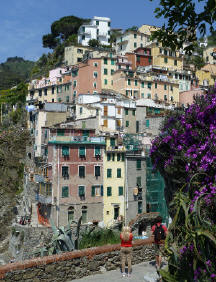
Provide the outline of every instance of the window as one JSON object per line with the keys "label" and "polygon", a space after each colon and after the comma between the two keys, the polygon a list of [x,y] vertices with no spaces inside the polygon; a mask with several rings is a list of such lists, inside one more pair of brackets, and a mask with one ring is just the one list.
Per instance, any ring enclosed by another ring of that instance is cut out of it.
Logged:
{"label": "window", "polygon": [[137,86],[138,85],[138,81],[136,79],[134,82],[135,86]]}
{"label": "window", "polygon": [[123,152],[122,154],[122,161],[126,160],[125,159],[125,156]]}
{"label": "window", "polygon": [[98,74],[97,72],[94,72],[93,75],[94,78],[97,78]]}
{"label": "window", "polygon": [[111,159],[111,154],[109,153],[107,153],[107,161],[110,161]]}
{"label": "window", "polygon": [[85,40],[85,35],[82,35],[82,40]]}
{"label": "window", "polygon": [[173,86],[171,84],[170,88],[172,92],[173,90]]}
{"label": "window", "polygon": [[151,57],[149,57],[148,60],[149,63],[153,62],[152,61]]}
{"label": "window", "polygon": [[107,169],[107,178],[111,178],[112,176],[112,169]]}
{"label": "window", "polygon": [[111,24],[109,21],[108,24],[109,28]]}
{"label": "window", "polygon": [[149,121],[149,120],[146,120],[146,127],[149,128],[149,124],[150,126]]}
{"label": "window", "polygon": [[122,196],[123,194],[123,186],[119,186],[118,188],[119,192],[119,196]]}
{"label": "window", "polygon": [[117,220],[119,216],[119,206],[114,206],[114,220]]}
{"label": "window", "polygon": [[117,161],[120,161],[121,159],[121,154],[119,152],[117,155]]}
{"label": "window", "polygon": [[144,93],[141,93],[141,97],[144,98]]}
{"label": "window", "polygon": [[134,43],[134,48],[138,47],[137,46],[137,43],[135,41]]}
{"label": "window", "polygon": [[137,62],[140,62],[140,56],[137,56]]}
{"label": "window", "polygon": [[139,201],[138,204],[138,214],[141,214],[142,212],[142,201]]}
{"label": "window", "polygon": [[52,99],[52,102],[54,102],[54,99]]}
{"label": "window", "polygon": [[126,127],[129,127],[129,121],[126,121]]}
{"label": "window", "polygon": [[55,87],[52,87],[52,94],[56,93],[55,92]]}
{"label": "window", "polygon": [[95,166],[95,176],[98,177],[100,176],[100,166]]}
{"label": "window", "polygon": [[170,98],[171,102],[172,101],[174,100],[172,95]]}
{"label": "window", "polygon": [[157,83],[155,83],[155,90],[157,87]]}
{"label": "window", "polygon": [[160,48],[160,54],[162,54],[162,48]]}
{"label": "window", "polygon": [[39,96],[42,96],[42,90],[40,88],[39,92]]}
{"label": "window", "polygon": [[68,210],[68,222],[70,222],[74,220],[74,207],[69,207]]}
{"label": "window", "polygon": [[94,89],[95,88],[97,88],[97,83],[95,81],[93,84]]}
{"label": "window", "polygon": [[164,55],[167,55],[167,50],[164,50]]}
{"label": "window", "polygon": [[113,59],[111,59],[111,65],[115,65],[115,60]]}
{"label": "window", "polygon": [[125,115],[128,115],[128,109],[125,109]]}
{"label": "window", "polygon": [[110,138],[110,145],[111,147],[115,147],[115,138]]}
{"label": "window", "polygon": [[81,178],[85,178],[85,166],[79,166],[79,177]]}
{"label": "window", "polygon": [[67,186],[63,186],[62,189],[62,198],[65,198],[69,197],[69,187]]}
{"label": "window", "polygon": [[115,153],[113,153],[112,156],[112,161],[115,161]]}
{"label": "window", "polygon": [[139,187],[141,187],[141,176],[137,177],[136,185]]}
{"label": "window", "polygon": [[136,112],[136,110],[132,110],[132,115],[135,116]]}
{"label": "window", "polygon": [[134,39],[138,38],[137,37],[137,34],[134,34]]}
{"label": "window", "polygon": [[77,85],[77,81],[75,79],[73,82],[73,86],[76,87]]}
{"label": "window", "polygon": [[107,75],[108,73],[108,71],[105,67],[104,71],[104,75]]}
{"label": "window", "polygon": [[97,67],[98,65],[98,63],[96,62],[94,62],[94,67]]}
{"label": "window", "polygon": [[80,107],[80,116],[83,112],[83,109],[84,108]]}
{"label": "window", "polygon": [[164,84],[164,90],[167,90],[167,86],[168,85]]}
{"label": "window", "polygon": [[47,89],[44,89],[44,95],[47,96]]}
{"label": "window", "polygon": [[95,146],[95,152],[94,150],[95,156],[96,157],[100,157],[101,153],[100,148],[100,146]]}
{"label": "window", "polygon": [[147,95],[148,100],[149,99],[151,99],[151,94],[149,92]]}
{"label": "window", "polygon": [[106,127],[108,126],[108,120],[104,120],[104,122],[103,126]]}
{"label": "window", "polygon": [[107,187],[107,196],[112,196],[112,187]]}
{"label": "window", "polygon": [[121,178],[121,168],[117,168],[117,178]]}
{"label": "window", "polygon": [[79,147],[79,157],[85,157],[86,152],[85,151],[85,147]]}
{"label": "window", "polygon": [[87,206],[83,206],[82,209],[82,223],[87,223]]}
{"label": "window", "polygon": [[141,82],[141,87],[144,88],[144,82]]}
{"label": "window", "polygon": [[68,104],[69,100],[69,96],[66,96],[66,101]]}
{"label": "window", "polygon": [[168,63],[168,58],[164,58],[164,63]]}
{"label": "window", "polygon": [[139,133],[139,121],[136,121],[136,133]]}
{"label": "window", "polygon": [[99,25],[99,21],[97,19],[96,24],[98,27]]}
{"label": "window", "polygon": [[104,58],[104,64],[106,64],[107,66],[108,62],[107,58]]}
{"label": "window", "polygon": [[57,129],[57,136],[64,136],[64,129]]}
{"label": "window", "polygon": [[132,80],[128,79],[127,84],[130,85],[131,85],[131,81]]}
{"label": "window", "polygon": [[167,101],[167,95],[164,95],[164,100]]}
{"label": "window", "polygon": [[136,168],[137,170],[141,170],[141,160],[139,158],[136,162]]}
{"label": "window", "polygon": [[174,60],[174,65],[177,66],[177,60]]}
{"label": "window", "polygon": [[108,80],[106,79],[104,79],[104,84],[107,85],[108,84]]}
{"label": "window", "polygon": [[63,157],[68,156],[69,156],[69,147],[67,146],[62,146],[62,156],[65,156]]}
{"label": "window", "polygon": [[85,32],[85,27],[83,25],[82,29],[82,32]]}
{"label": "window", "polygon": [[148,82],[148,89],[151,89],[151,82]]}
{"label": "window", "polygon": [[111,70],[111,75],[115,74],[114,73],[114,70],[112,68]]}

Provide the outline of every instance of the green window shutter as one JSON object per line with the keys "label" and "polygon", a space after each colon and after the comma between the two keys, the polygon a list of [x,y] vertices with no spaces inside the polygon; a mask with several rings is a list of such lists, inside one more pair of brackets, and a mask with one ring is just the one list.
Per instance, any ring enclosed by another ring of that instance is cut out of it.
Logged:
{"label": "green window shutter", "polygon": [[112,176],[112,169],[107,169],[107,178],[111,178]]}
{"label": "green window shutter", "polygon": [[107,161],[110,161],[111,159],[111,154],[109,153],[107,153]]}
{"label": "green window shutter", "polygon": [[117,178],[121,178],[121,168],[118,168],[117,171]]}
{"label": "green window shutter", "polygon": [[125,156],[123,152],[122,154],[122,161],[126,160],[125,159]]}
{"label": "green window shutter", "polygon": [[149,120],[146,120],[146,127],[149,127],[150,123],[149,124]]}
{"label": "green window shutter", "polygon": [[57,136],[64,136],[64,131],[65,133],[64,129],[57,129]]}
{"label": "green window shutter", "polygon": [[67,146],[62,146],[62,156],[69,156],[69,147]]}
{"label": "green window shutter", "polygon": [[123,187],[121,186],[117,187],[119,188],[119,196],[123,195]]}
{"label": "green window shutter", "polygon": [[157,88],[157,83],[155,83],[155,88]]}
{"label": "green window shutter", "polygon": [[135,116],[136,110],[133,110],[132,112],[133,116]]}
{"label": "green window shutter", "polygon": [[112,187],[107,187],[107,196],[112,196]]}
{"label": "green window shutter", "polygon": [[94,197],[95,195],[95,186],[92,186],[91,192],[91,196]]}
{"label": "green window shutter", "polygon": [[107,85],[108,84],[108,80],[106,79],[104,79],[104,84]]}
{"label": "green window shutter", "polygon": [[104,64],[107,64],[107,58],[104,58]]}
{"label": "green window shutter", "polygon": [[128,115],[128,109],[125,109],[125,115]]}
{"label": "green window shutter", "polygon": [[168,63],[168,58],[164,58],[164,63]]}
{"label": "green window shutter", "polygon": [[85,167],[83,166],[79,166],[79,177],[80,177],[84,178],[85,176]]}
{"label": "green window shutter", "polygon": [[112,161],[115,161],[115,153],[113,153],[112,156]]}
{"label": "green window shutter", "polygon": [[95,175],[96,177],[100,176],[100,166],[95,166]]}
{"label": "green window shutter", "polygon": [[144,82],[141,82],[141,87],[144,88]]}
{"label": "green window shutter", "polygon": [[69,197],[69,187],[67,186],[63,186],[62,189],[62,198],[65,198]]}
{"label": "green window shutter", "polygon": [[131,85],[131,81],[132,80],[128,79],[128,85]]}
{"label": "green window shutter", "polygon": [[69,177],[69,170],[68,166],[62,166],[62,177],[67,177],[65,178]]}
{"label": "green window shutter", "polygon": [[108,72],[107,69],[104,69],[104,75],[107,75]]}
{"label": "green window shutter", "polygon": [[140,187],[141,187],[141,176],[137,177],[137,186]]}
{"label": "green window shutter", "polygon": [[151,82],[148,82],[148,88],[151,89]]}
{"label": "green window shutter", "polygon": [[167,88],[167,85],[165,83],[164,85],[164,90],[168,89]]}
{"label": "green window shutter", "polygon": [[136,80],[134,82],[136,87],[138,85],[138,81]]}
{"label": "green window shutter", "polygon": [[45,149],[44,153],[46,157],[48,154],[48,148],[45,148]]}
{"label": "green window shutter", "polygon": [[95,156],[100,156],[101,154],[100,146],[95,146]]}
{"label": "green window shutter", "polygon": [[115,65],[115,63],[114,59],[111,59],[111,65]]}
{"label": "green window shutter", "polygon": [[126,127],[129,127],[129,121],[126,121]]}
{"label": "green window shutter", "polygon": [[112,68],[111,70],[111,75],[115,74],[114,73],[114,70]]}
{"label": "green window shutter", "polygon": [[69,102],[69,96],[66,96],[66,102]]}
{"label": "green window shutter", "polygon": [[111,138],[110,141],[110,145],[111,147],[115,147],[115,138]]}
{"label": "green window shutter", "polygon": [[138,214],[141,214],[142,212],[142,202],[138,202]]}
{"label": "green window shutter", "polygon": [[121,157],[121,154],[119,152],[117,155],[117,161],[120,161]]}
{"label": "green window shutter", "polygon": [[149,57],[148,60],[149,63],[151,63],[151,57]]}
{"label": "green window shutter", "polygon": [[101,195],[102,197],[104,193],[103,190],[103,185],[101,185]]}
{"label": "green window shutter", "polygon": [[136,166],[137,170],[140,170],[141,168],[141,160],[137,160],[136,162]]}
{"label": "green window shutter", "polygon": [[177,66],[177,60],[174,60],[174,65]]}
{"label": "green window shutter", "polygon": [[85,187],[83,186],[79,186],[79,196],[85,196]]}
{"label": "green window shutter", "polygon": [[85,147],[79,147],[79,156],[81,157],[85,157]]}

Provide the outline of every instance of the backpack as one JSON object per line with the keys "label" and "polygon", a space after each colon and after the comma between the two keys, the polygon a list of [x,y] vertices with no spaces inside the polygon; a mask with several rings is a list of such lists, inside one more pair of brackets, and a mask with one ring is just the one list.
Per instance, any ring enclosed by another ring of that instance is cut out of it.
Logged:
{"label": "backpack", "polygon": [[162,223],[159,227],[156,223],[155,227],[155,231],[153,232],[154,238],[155,241],[157,242],[163,240],[165,240],[166,236],[165,232],[162,226]]}

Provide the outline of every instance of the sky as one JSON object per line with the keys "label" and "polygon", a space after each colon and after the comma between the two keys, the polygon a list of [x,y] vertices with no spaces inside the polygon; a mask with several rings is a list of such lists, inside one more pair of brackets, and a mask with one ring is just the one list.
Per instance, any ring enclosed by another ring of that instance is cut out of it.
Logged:
{"label": "sky", "polygon": [[151,2],[148,0],[138,0],[134,1],[124,0],[43,0],[1,0],[0,7],[0,63],[4,62],[9,57],[19,56],[29,60],[36,60],[44,53],[46,53],[51,50],[42,47],[42,36],[45,34],[50,33],[50,27],[53,22],[63,17],[72,15],[84,18],[91,18],[95,16],[110,17],[111,19],[111,28],[121,28],[125,29],[135,25],[136,26],[140,26],[143,24],[147,24],[159,26],[163,25],[163,20],[154,18],[154,9],[158,6],[159,0],[155,0]]}

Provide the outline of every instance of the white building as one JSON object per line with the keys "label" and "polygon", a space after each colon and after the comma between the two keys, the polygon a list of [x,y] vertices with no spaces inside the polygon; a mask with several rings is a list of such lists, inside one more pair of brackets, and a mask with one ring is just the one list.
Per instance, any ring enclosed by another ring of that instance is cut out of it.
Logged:
{"label": "white building", "polygon": [[99,40],[102,45],[109,45],[110,43],[110,28],[111,22],[110,18],[104,17],[96,17],[96,16],[91,20],[90,24],[85,24],[81,26],[80,27],[78,31],[78,43],[84,45],[84,46],[88,46],[88,44],[89,40],[94,39]]}

